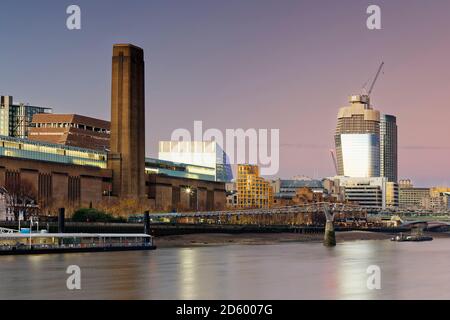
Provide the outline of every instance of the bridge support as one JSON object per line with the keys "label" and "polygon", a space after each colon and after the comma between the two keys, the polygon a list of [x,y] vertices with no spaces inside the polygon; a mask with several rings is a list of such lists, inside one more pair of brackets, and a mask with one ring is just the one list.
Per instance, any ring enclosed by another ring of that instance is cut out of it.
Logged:
{"label": "bridge support", "polygon": [[325,205],[323,208],[326,218],[325,232],[323,245],[328,247],[332,247],[336,246],[336,240],[334,227],[334,223],[335,211],[334,213],[335,206],[331,209],[329,205]]}
{"label": "bridge support", "polygon": [[334,226],[333,221],[327,221],[326,224],[325,228],[324,243],[323,241],[324,246],[331,247],[336,246],[336,240]]}

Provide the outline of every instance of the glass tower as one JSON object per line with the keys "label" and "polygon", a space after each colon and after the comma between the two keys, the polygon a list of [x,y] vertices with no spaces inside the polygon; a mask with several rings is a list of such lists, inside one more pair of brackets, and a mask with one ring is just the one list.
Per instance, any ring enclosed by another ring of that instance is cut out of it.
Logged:
{"label": "glass tower", "polygon": [[350,106],[343,107],[339,110],[337,127],[335,137],[336,151],[338,166],[338,175],[341,176],[365,178],[376,177],[380,177],[381,172],[380,165],[380,113],[370,107],[369,97],[365,95],[350,96]]}
{"label": "glass tower", "polygon": [[380,164],[381,176],[387,178],[389,182],[398,182],[398,171],[397,140],[397,130],[396,117],[391,115],[381,115],[380,122]]}

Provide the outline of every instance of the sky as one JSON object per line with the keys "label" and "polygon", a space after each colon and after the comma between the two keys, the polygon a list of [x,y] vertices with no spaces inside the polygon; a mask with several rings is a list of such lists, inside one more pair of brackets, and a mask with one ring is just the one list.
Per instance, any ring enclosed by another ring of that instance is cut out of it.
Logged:
{"label": "sky", "polygon": [[[411,178],[417,186],[450,185],[450,144],[449,135],[450,105],[450,2],[446,0],[421,1],[417,0],[373,1],[345,0],[130,0],[126,1],[108,0],[39,0],[2,0],[0,4],[0,94],[14,96],[14,101],[52,107],[55,113],[76,113],[110,120],[111,56],[113,43],[132,43],[145,49],[146,71],[146,154],[157,158],[158,140],[169,140],[173,131],[179,128],[193,129],[194,120],[201,120],[205,129],[280,129],[280,170],[278,176],[284,178],[302,175],[318,178],[335,175],[329,150],[335,146],[333,138],[338,109],[347,104],[348,96],[360,92],[364,83],[374,75],[381,61],[385,61],[385,68],[377,83],[372,96],[373,107],[385,113],[396,115],[399,129],[399,178]],[[366,26],[366,9],[371,3],[381,6],[382,30],[369,30]],[[67,30],[66,25],[66,8],[73,3],[81,7],[82,30]]]}

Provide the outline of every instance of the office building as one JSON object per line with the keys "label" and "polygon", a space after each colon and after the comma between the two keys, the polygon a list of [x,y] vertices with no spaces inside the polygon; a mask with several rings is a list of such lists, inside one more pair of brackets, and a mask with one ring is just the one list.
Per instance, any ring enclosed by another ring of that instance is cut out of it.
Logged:
{"label": "office building", "polygon": [[399,187],[399,207],[403,209],[408,209],[412,210],[425,209],[430,197],[430,188],[421,188],[415,187],[410,179],[404,179],[400,180]]}
{"label": "office building", "polygon": [[391,115],[381,115],[380,118],[380,175],[387,178],[391,182],[398,182],[398,147],[397,128],[396,117]]}
{"label": "office building", "polygon": [[5,136],[24,138],[28,137],[28,130],[31,125],[33,116],[36,114],[44,114],[53,112],[51,108],[34,106],[27,105],[22,103],[14,105],[12,96],[0,96],[0,135]]}
{"label": "office building", "polygon": [[110,142],[110,122],[102,120],[75,114],[34,114],[28,136],[30,140],[54,143],[77,147],[86,148],[102,151],[108,151]]}
{"label": "office building", "polygon": [[233,177],[231,167],[224,151],[215,141],[160,141],[159,146],[159,159],[173,162],[182,163],[204,167],[212,168],[215,172],[215,181],[226,182],[231,181]]}
{"label": "office building", "polygon": [[369,105],[369,101],[364,99],[366,96],[357,95],[350,97],[350,105],[340,109],[338,115],[338,119],[335,138],[338,172],[338,176],[356,177],[367,178],[380,176],[380,113]]}
{"label": "office building", "polygon": [[431,210],[438,213],[443,213],[448,211],[450,205],[449,201],[450,189],[449,187],[438,186],[440,187],[434,187],[430,188],[430,197],[425,200],[424,205],[426,209]]}
{"label": "office building", "polygon": [[364,208],[371,209],[375,209],[380,208],[385,209],[391,207],[398,207],[398,184],[390,182],[384,177],[359,178],[345,177],[335,177],[330,179],[336,182],[342,190],[345,201],[359,205]]}
{"label": "office building", "polygon": [[246,165],[238,165],[237,174],[237,192],[238,208],[270,208],[273,204],[273,190],[271,184],[260,176],[260,171],[258,166],[245,164]]}

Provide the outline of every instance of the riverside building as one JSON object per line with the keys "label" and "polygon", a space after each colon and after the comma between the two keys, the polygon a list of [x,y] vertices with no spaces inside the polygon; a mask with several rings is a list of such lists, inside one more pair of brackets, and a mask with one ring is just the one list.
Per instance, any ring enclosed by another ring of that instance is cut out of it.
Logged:
{"label": "riverside building", "polygon": [[259,167],[255,165],[244,164],[246,165],[238,165],[237,172],[237,204],[239,208],[270,208],[273,204],[273,190],[270,182],[261,177]]}
{"label": "riverside building", "polygon": [[360,205],[362,207],[368,209],[377,209],[379,208],[384,209],[392,207],[398,207],[398,203],[399,199],[398,194],[398,184],[391,182],[389,182],[387,178],[383,177],[360,178],[346,177],[334,177],[328,179],[333,181],[339,188],[343,195],[345,201]]}
{"label": "riverside building", "polygon": [[[222,210],[226,204],[225,184],[216,180],[216,173],[211,168],[145,158],[144,74],[143,49],[127,44],[121,44],[113,46],[111,104],[110,149],[106,150],[95,143],[83,144],[89,148],[70,145],[69,140],[42,141],[11,137],[8,130],[0,134],[0,185],[3,195],[11,195],[18,186],[29,186],[29,195],[39,207],[41,214],[53,214],[61,207],[65,207],[69,213],[78,208],[124,200],[127,204],[136,201],[138,210],[174,211],[179,210]],[[79,136],[97,137],[108,133],[108,123],[95,119],[79,116],[59,117],[48,118],[43,115],[35,118],[35,133],[43,133],[41,137],[51,137],[49,129],[56,126],[55,137],[76,132],[78,142],[85,140]],[[2,98],[2,108],[10,109],[12,99]]]}

